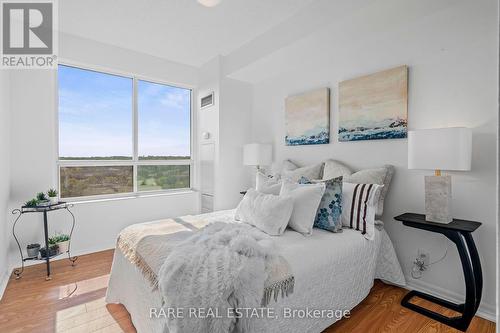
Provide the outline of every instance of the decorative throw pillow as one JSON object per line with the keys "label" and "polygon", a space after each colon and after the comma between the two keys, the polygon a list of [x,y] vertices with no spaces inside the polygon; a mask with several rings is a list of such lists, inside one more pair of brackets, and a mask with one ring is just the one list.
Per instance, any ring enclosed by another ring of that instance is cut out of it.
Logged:
{"label": "decorative throw pillow", "polygon": [[279,165],[273,164],[270,174],[273,179],[280,180],[282,179],[282,175],[283,173],[288,171],[292,171],[298,168],[299,168],[296,164],[289,160],[285,160]]}
{"label": "decorative throw pillow", "polygon": [[293,210],[293,202],[289,196],[280,196],[260,193],[253,189],[249,189],[236,209],[235,219],[254,226],[268,234],[274,236],[278,236],[282,234],[286,228]]}
{"label": "decorative throw pillow", "polygon": [[293,182],[297,182],[302,177],[309,179],[321,179],[321,175],[323,167],[323,163],[292,169],[291,170],[291,165],[296,165],[289,161],[285,161],[282,172],[282,178],[289,180]]}
{"label": "decorative throw pillow", "polygon": [[361,184],[374,184],[383,185],[380,191],[380,194],[377,203],[376,216],[381,216],[383,213],[384,203],[385,197],[388,191],[391,180],[394,173],[394,166],[390,165],[385,165],[379,168],[367,169],[361,170],[349,176],[344,177],[344,182],[347,182]]}
{"label": "decorative throw pillow", "polygon": [[292,171],[299,168],[300,167],[291,161],[289,160],[284,160],[282,164],[282,168],[281,171]]}
{"label": "decorative throw pillow", "polygon": [[352,174],[352,172],[348,167],[341,163],[335,160],[329,160],[325,161],[323,173],[323,180],[327,180],[337,178],[343,176],[348,176]]}
{"label": "decorative throw pillow", "polygon": [[376,216],[380,217],[383,213],[384,203],[385,197],[388,191],[391,180],[394,173],[394,166],[390,165],[385,165],[379,168],[366,169],[353,173],[346,165],[334,160],[327,160],[324,167],[323,178],[325,180],[338,177],[343,175],[343,181],[346,182],[363,184],[373,184],[384,185],[380,193],[377,205]]}
{"label": "decorative throw pillow", "polygon": [[313,184],[301,184],[295,183],[285,180],[281,189],[280,196],[289,196],[292,198],[293,208],[289,223],[287,224],[294,230],[303,234],[309,235],[311,234],[317,210],[325,189],[325,183]]}
{"label": "decorative throw pillow", "polygon": [[345,182],[343,183],[342,198],[342,225],[352,229],[358,230],[368,239],[373,239],[375,230],[375,216],[379,194],[384,185],[370,184],[357,184]]}
{"label": "decorative throw pillow", "polygon": [[325,184],[325,191],[319,205],[314,223],[314,227],[335,232],[342,232],[342,222],[341,218],[342,210],[342,177],[339,177],[324,181],[311,181],[303,177],[298,182],[302,184],[308,184],[322,182]]}
{"label": "decorative throw pillow", "polygon": [[281,181],[273,177],[269,177],[260,172],[257,172],[256,177],[256,190],[261,193],[278,195],[280,193],[281,187]]}

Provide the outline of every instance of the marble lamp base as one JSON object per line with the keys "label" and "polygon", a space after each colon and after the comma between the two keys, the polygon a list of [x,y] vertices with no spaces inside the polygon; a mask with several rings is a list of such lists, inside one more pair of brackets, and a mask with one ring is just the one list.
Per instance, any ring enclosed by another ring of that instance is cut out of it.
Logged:
{"label": "marble lamp base", "polygon": [[451,205],[451,176],[425,176],[425,206],[426,220],[428,221],[446,224],[452,222]]}

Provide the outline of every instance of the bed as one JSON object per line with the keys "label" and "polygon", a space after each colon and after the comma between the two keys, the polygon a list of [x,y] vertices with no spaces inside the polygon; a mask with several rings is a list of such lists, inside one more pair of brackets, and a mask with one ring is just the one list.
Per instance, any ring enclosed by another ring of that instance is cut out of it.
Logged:
{"label": "bed", "polygon": [[[391,241],[383,228],[378,226],[375,233],[375,239],[371,241],[364,238],[355,230],[346,229],[341,233],[334,233],[316,228],[311,236],[306,236],[291,230],[286,230],[282,236],[273,238],[277,246],[290,265],[295,278],[294,292],[287,297],[272,300],[268,306],[273,308],[277,318],[267,319],[257,319],[267,321],[265,326],[269,332],[320,332],[339,319],[328,316],[321,318],[304,318],[301,311],[296,312],[297,318],[284,318],[285,310],[290,314],[290,309],[301,310],[314,309],[337,310],[351,310],[368,295],[375,279],[380,279],[390,284],[404,285],[405,281]],[[120,250],[116,250],[114,256],[106,299],[106,303],[121,303],[126,307],[138,332],[168,332],[165,318],[150,318],[150,308],[161,308],[162,303],[159,291],[153,289],[141,271],[126,258]],[[222,221],[227,222],[234,222],[234,209],[206,214],[196,216],[208,222]]]}

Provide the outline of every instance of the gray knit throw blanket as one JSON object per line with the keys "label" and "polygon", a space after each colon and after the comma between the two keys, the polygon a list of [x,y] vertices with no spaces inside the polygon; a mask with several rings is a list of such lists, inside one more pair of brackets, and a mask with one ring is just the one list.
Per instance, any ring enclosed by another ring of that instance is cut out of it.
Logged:
{"label": "gray knit throw blanket", "polygon": [[[166,259],[158,274],[158,286],[163,299],[164,307],[170,309],[204,309],[217,315],[200,317],[190,316],[167,318],[167,325],[170,332],[209,332],[218,333],[241,332],[261,332],[263,321],[254,319],[250,316],[235,317],[233,311],[237,308],[260,308],[265,301],[262,296],[265,292],[264,284],[270,274],[275,273],[286,279],[289,268],[276,253],[272,238],[253,227],[242,223],[227,223],[215,222],[207,226],[176,247]],[[286,287],[281,284],[275,285],[276,293],[279,289],[285,294],[291,291],[291,283]]]}
{"label": "gray knit throw blanket", "polygon": [[[254,252],[239,251],[238,255],[241,260],[237,260],[239,267],[245,267],[245,263],[252,263],[257,260],[261,262],[258,267],[264,262],[264,273],[259,275],[260,281],[252,280],[260,284],[259,306],[267,306],[271,300],[277,301],[280,294],[283,298],[294,292],[294,277],[287,261],[281,256],[275,252],[272,243],[272,238],[250,226],[240,223],[226,223],[218,222],[210,224],[207,228],[207,222],[195,216],[185,216],[185,217],[162,220],[132,225],[124,229],[120,234],[117,241],[117,247],[128,260],[137,267],[154,289],[158,288],[158,276],[162,264],[165,270],[170,265],[181,262],[193,264],[195,260],[194,251],[185,251],[190,247],[200,247],[200,241],[205,248],[218,243],[218,247],[226,247],[226,250],[214,252],[210,255],[201,256],[197,254],[197,260],[207,260],[205,266],[209,266],[211,261],[223,252],[227,255],[237,242],[228,237],[226,242],[221,240],[222,235],[239,236],[239,240],[246,239],[253,245],[252,240],[258,244]],[[235,272],[233,268],[226,266],[226,272]],[[176,271],[176,274],[184,274],[183,271]],[[240,274],[240,278],[244,280],[244,274]],[[237,258],[233,251],[233,259]],[[208,239],[214,237],[214,242]],[[246,249],[253,249],[251,245]],[[253,276],[251,271],[248,276]],[[187,284],[182,288],[188,288]],[[259,290],[253,292],[258,294]],[[230,265],[227,261],[225,265]],[[243,302],[238,306],[243,306]],[[176,260],[177,257],[182,259]]]}

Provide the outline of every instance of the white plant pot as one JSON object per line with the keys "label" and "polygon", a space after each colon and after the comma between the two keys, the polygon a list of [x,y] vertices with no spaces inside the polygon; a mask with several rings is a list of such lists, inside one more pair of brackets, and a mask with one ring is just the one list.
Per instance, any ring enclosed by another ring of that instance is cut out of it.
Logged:
{"label": "white plant pot", "polygon": [[59,201],[57,197],[49,197],[50,203],[53,205],[58,203]]}
{"label": "white plant pot", "polygon": [[59,253],[66,253],[68,251],[69,247],[69,241],[70,240],[58,243],[57,244],[59,247]]}

